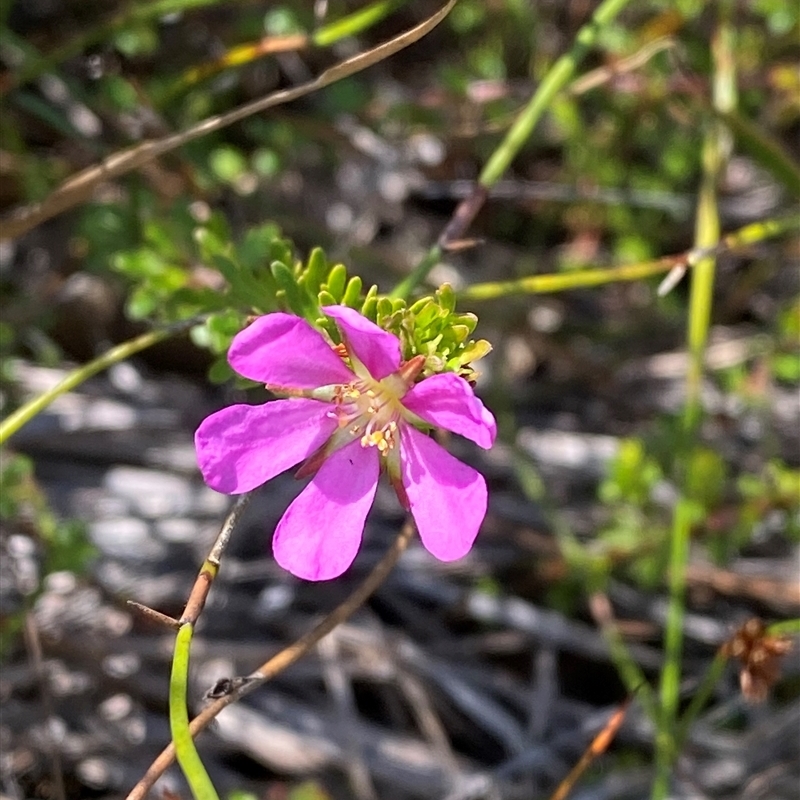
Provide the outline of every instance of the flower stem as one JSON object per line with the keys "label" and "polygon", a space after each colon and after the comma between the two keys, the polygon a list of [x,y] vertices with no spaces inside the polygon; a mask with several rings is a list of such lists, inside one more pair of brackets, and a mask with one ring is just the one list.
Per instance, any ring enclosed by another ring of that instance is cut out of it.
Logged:
{"label": "flower stem", "polygon": [[194,627],[192,623],[185,623],[180,628],[176,637],[171,673],[169,695],[169,709],[170,729],[178,763],[185,776],[195,800],[218,800],[218,795],[197,751],[189,727],[187,704],[187,689],[190,646]]}
{"label": "flower stem", "polygon": [[696,690],[689,705],[684,712],[680,720],[675,737],[675,743],[676,751],[679,752],[685,743],[693,723],[704,707],[715,687],[722,675],[728,658],[724,650],[720,649],[705,674],[699,686]]}

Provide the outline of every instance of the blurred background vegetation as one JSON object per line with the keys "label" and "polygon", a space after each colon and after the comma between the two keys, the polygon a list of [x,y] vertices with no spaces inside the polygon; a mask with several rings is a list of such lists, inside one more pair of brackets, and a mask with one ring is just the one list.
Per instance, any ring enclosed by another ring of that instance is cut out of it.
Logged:
{"label": "blurred background vegetation", "polygon": [[[545,605],[568,618],[603,623],[591,601],[619,585],[635,588],[637,598],[666,601],[676,502],[688,513],[692,553],[685,563],[690,608],[733,629],[749,614],[777,620],[798,614],[797,544],[800,533],[800,273],[800,241],[795,233],[722,253],[715,263],[704,376],[696,392],[697,419],[684,424],[692,401],[688,277],[659,298],[659,277],[555,294],[529,293],[518,285],[485,301],[475,285],[641,262],[715,243],[714,234],[796,215],[800,185],[800,10],[785,0],[647,0],[631,4],[602,30],[573,82],[558,94],[467,232],[474,240],[440,258],[418,295],[449,282],[462,310],[479,314],[478,335],[493,342],[494,351],[480,366],[479,389],[500,420],[502,445],[487,470],[496,493],[487,536],[519,549],[466,581],[491,596],[510,596]],[[30,229],[12,228],[69,177],[132,145],[174,134],[259,97],[313,80],[322,71],[416,25],[441,7],[427,0],[281,2],[246,0],[142,0],[138,2],[29,0],[3,3],[0,36],[0,210],[12,235],[0,242],[0,401],[7,416],[33,393],[18,376],[21,363],[53,368],[90,361],[111,346],[157,326],[212,312],[211,319],[136,356],[149,375],[221,384],[231,377],[223,353],[248,313],[274,310],[292,290],[280,280],[318,257],[388,294],[423,258],[523,107],[596,8],[592,0],[459,0],[447,18],[419,42],[349,78],[196,139],[94,190]],[[7,659],[24,661],[23,622],[53,572],[73,571],[89,582],[103,546],[86,534],[85,523],[54,512],[37,480],[36,451],[21,440],[19,452],[3,451],[3,546],[7,562],[0,633]],[[593,675],[586,663],[563,666],[565,690],[596,702],[621,701],[633,678],[617,652],[621,681],[608,672],[605,685],[581,688]],[[664,618],[618,603],[625,635],[660,647]],[[45,780],[21,781],[5,768],[7,782],[28,786],[25,797],[59,796]],[[797,669],[782,683],[782,704],[798,703]],[[287,798],[329,797],[323,784],[305,784]],[[349,286],[339,273],[326,284],[338,300]],[[546,532],[543,540],[513,532],[522,525]],[[639,760],[622,749],[615,767]],[[695,643],[693,655],[714,656]]]}

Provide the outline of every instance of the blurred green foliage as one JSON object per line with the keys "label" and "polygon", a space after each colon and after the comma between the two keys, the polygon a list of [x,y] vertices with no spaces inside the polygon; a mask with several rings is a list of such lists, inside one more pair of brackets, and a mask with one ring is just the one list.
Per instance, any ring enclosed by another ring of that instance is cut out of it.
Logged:
{"label": "blurred green foliage", "polygon": [[24,530],[33,534],[44,549],[44,575],[57,571],[66,570],[82,574],[96,551],[87,539],[84,525],[76,520],[61,520],[50,508],[49,502],[36,481],[33,462],[29,457],[19,454],[5,452],[0,467],[0,484],[4,490],[0,493],[0,518],[8,525],[21,524]]}
{"label": "blurred green foliage", "polygon": [[[365,156],[350,129],[368,131],[393,156],[392,167],[413,167],[417,184],[477,175],[520,110],[586,21],[587,4],[545,4],[519,0],[461,0],[441,27],[411,55],[400,56],[276,112],[252,117],[193,142],[98,193],[78,211],[65,248],[66,271],[93,272],[118,288],[129,321],[159,326],[193,318],[192,341],[215,356],[209,376],[220,383],[233,377],[224,354],[251,315],[286,309],[327,331],[334,343],[340,335],[320,307],[342,302],[400,337],[405,358],[425,354],[427,374],[449,370],[473,379],[471,364],[489,353],[488,341],[473,338],[478,317],[456,309],[457,293],[445,282],[432,295],[407,301],[391,299],[362,266],[393,261],[380,246],[358,248],[313,218],[292,219],[275,200],[284,182],[304,175],[303,192],[316,192],[315,177],[325,173],[329,193],[342,162]],[[0,37],[6,107],[0,118],[0,173],[5,206],[40,201],[72,172],[141,140],[180,130],[282,87],[290,86],[418,21],[412,3],[227,3],[210,0],[116,3],[96,19],[64,3],[65,28],[26,38],[3,26]],[[681,0],[645,0],[604,28],[583,76],[556,98],[508,173],[507,199],[484,207],[473,232],[515,252],[512,272],[575,271],[600,264],[644,261],[691,246],[695,195],[702,176],[702,134],[719,119],[710,102],[716,67],[711,46],[720,4]],[[627,430],[597,489],[601,520],[590,536],[559,535],[570,573],[549,594],[554,605],[570,609],[618,575],[647,588],[664,588],[675,505],[688,510],[694,546],[722,565],[768,535],[800,540],[800,470],[776,457],[767,436],[747,467],[703,436],[687,437],[677,417]],[[777,194],[796,191],[800,172],[790,156],[800,119],[800,82],[796,69],[800,8],[783,0],[757,0],[735,6],[737,109],[727,120],[736,164],[715,187],[726,224],[737,215],[724,204],[743,174],[755,191],[767,183]],[[748,358],[712,372],[725,394],[764,420],[771,387],[790,392],[800,389],[800,298],[792,297],[762,316],[745,302],[724,311],[730,324],[756,320],[760,333]],[[81,525],[56,519],[38,488],[29,459],[6,454],[1,473],[0,520],[23,529],[41,546],[44,575],[59,569],[82,573],[93,553]],[[589,338],[625,354],[632,338],[645,339],[655,327],[674,333],[684,321],[686,302],[684,286],[656,304],[650,286],[640,286],[647,317],[631,335],[630,296],[607,295],[602,330],[595,320],[570,320],[570,347]],[[10,293],[16,316],[0,326],[0,350],[53,363],[59,355],[47,333],[55,320],[50,305],[22,289]],[[790,247],[771,261],[755,248],[739,270],[725,275],[729,294],[756,294],[791,255]],[[402,162],[415,136],[434,140],[443,152],[442,163]],[[287,800],[322,800],[329,796],[316,783],[288,788]],[[541,503],[546,485],[529,465],[519,471],[526,490]],[[267,53],[278,37],[306,35],[305,45],[278,56]],[[495,323],[513,329],[519,307],[513,297]],[[338,26],[365,8],[376,15],[357,29]],[[496,595],[504,586],[488,574],[478,588]],[[3,622],[4,638],[18,631],[20,616]],[[428,215],[433,208],[415,200],[404,209]],[[228,800],[249,800],[253,795],[236,791]],[[400,253],[403,270],[417,256]],[[505,427],[513,435],[513,410]]]}
{"label": "blurred green foliage", "polygon": [[61,571],[68,571],[80,576],[85,574],[96,551],[88,539],[85,526],[81,521],[60,519],[52,510],[48,500],[36,481],[33,461],[25,455],[4,451],[0,460],[0,524],[5,538],[15,532],[33,539],[38,551],[34,556],[40,563],[35,585],[26,586],[23,607],[7,616],[5,609],[0,617],[0,658],[4,657],[20,631],[25,614],[41,590],[48,574]]}
{"label": "blurred green foliage", "polygon": [[[81,269],[116,278],[130,320],[161,324],[198,317],[191,339],[216,357],[209,374],[215,382],[232,378],[224,353],[249,316],[285,308],[324,328],[335,342],[339,334],[319,310],[324,304],[349,304],[402,338],[404,355],[425,354],[427,373],[450,369],[472,378],[469,364],[489,352],[488,342],[472,339],[477,317],[455,310],[456,295],[446,284],[431,296],[407,303],[385,297],[350,264],[329,261],[319,241],[297,243],[269,217],[231,226],[224,202],[266,197],[282,177],[311,163],[334,169],[341,158],[336,123],[346,113],[397,149],[418,133],[433,136],[455,154],[457,170],[478,172],[534,86],[563,51],[585,17],[567,8],[560,13],[520,0],[506,0],[490,9],[480,0],[461,0],[435,35],[436,58],[409,75],[402,58],[379,65],[383,83],[360,75],[327,88],[299,108],[249,119],[183,147],[168,165],[182,177],[178,194],[161,191],[159,182],[134,174],[111,196],[83,205],[69,246]],[[712,68],[705,6],[697,3],[650,0],[633,6],[601,33],[601,45],[588,64],[593,89],[577,83],[554,100],[545,122],[521,151],[510,180],[545,180],[560,188],[560,199],[536,203],[535,220],[511,207],[488,208],[477,223],[487,235],[504,238],[520,250],[519,271],[537,269],[535,253],[551,250],[556,270],[577,270],[601,261],[642,261],[685,246],[701,169],[697,133],[712,117],[704,88]],[[406,4],[329,3],[325,19],[315,19],[313,7],[281,2],[227,9],[212,0],[178,1],[121,8],[118,15],[67,28],[53,61],[32,42],[4,28],[3,44],[21,75],[54,74],[73,98],[104,120],[149,119],[152,130],[179,129],[251,98],[253,80],[261,93],[281,82],[280,62],[258,48],[279,36],[308,35],[310,46],[300,52],[305,70],[318,71],[341,41],[338,24],[367,9],[374,14],[348,43],[363,48],[382,38],[371,26],[380,22],[401,26],[410,20]],[[774,462],[769,477],[739,475],[713,450],[685,441],[673,423],[665,419],[651,439],[626,438],[597,493],[609,516],[598,540],[604,555],[641,552],[637,568],[642,579],[659,577],[669,517],[668,504],[656,499],[660,488],[685,481],[700,524],[728,503],[739,503],[742,519],[756,513],[736,486],[756,487],[776,504]],[[778,183],[786,183],[779,162],[764,157],[764,149],[786,139],[800,121],[800,104],[794,59],[800,12],[792,3],[756,0],[736,16],[738,112],[751,128],[735,127],[734,151],[773,173]],[[58,148],[30,147],[26,133],[32,123],[104,155],[127,142],[124,136],[91,140],[71,122],[65,106],[44,97],[28,79],[8,92],[8,113],[0,117],[2,148],[13,160],[12,179],[18,202],[38,200],[71,170]],[[800,384],[800,299],[792,298],[775,314],[765,350],[766,380],[791,389]],[[56,353],[43,334],[49,312],[40,308],[31,324],[0,328],[5,353],[27,347],[44,360]],[[175,49],[173,27],[219,5],[218,46],[213,56],[191,38]],[[755,407],[764,400],[749,361],[715,373],[725,389]],[[708,545],[718,559],[731,556],[746,540],[742,523],[730,537],[716,536]],[[684,297],[676,291],[656,309],[668,326],[684,314]],[[75,70],[99,44],[99,68],[83,81]],[[601,334],[616,346],[629,334],[612,326]],[[393,81],[405,87],[388,102],[381,92]],[[688,454],[679,476],[675,455],[682,448]],[[772,274],[766,265],[755,282]]]}

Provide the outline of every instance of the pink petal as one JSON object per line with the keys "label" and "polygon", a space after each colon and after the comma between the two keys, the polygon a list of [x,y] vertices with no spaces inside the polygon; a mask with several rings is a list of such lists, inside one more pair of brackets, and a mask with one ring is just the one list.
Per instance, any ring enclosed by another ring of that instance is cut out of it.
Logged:
{"label": "pink petal", "polygon": [[396,371],[399,367],[401,356],[399,339],[391,333],[383,330],[353,309],[343,306],[324,306],[321,310],[328,316],[334,319],[342,332],[347,345],[364,365],[374,379],[380,380]]}
{"label": "pink petal", "polygon": [[238,404],[223,409],[207,417],[194,434],[198,463],[205,482],[213,489],[226,494],[240,494],[251,490],[306,458],[324,443],[337,427],[337,421],[327,416],[331,405],[314,400],[300,398],[274,401],[261,405]]}
{"label": "pink petal", "polygon": [[324,385],[350,383],[353,379],[353,375],[325,338],[305,320],[296,316],[279,312],[261,316],[235,336],[229,351],[228,360],[234,370],[245,377],[271,386],[302,389],[313,389]]}
{"label": "pink petal", "polygon": [[352,563],[359,548],[367,514],[373,502],[379,475],[379,461],[377,448],[363,448],[359,442],[355,442],[329,457],[309,484],[291,504],[277,526],[273,540],[273,550],[276,561],[284,568],[298,577],[309,580],[328,580],[341,575]]}
{"label": "pink petal", "polygon": [[456,459],[430,438],[410,426],[404,425],[401,434],[401,457],[402,479],[422,542],[428,551],[443,562],[462,558],[471,548],[485,515],[487,506],[487,490],[483,475]]}
{"label": "pink petal", "polygon": [[414,386],[403,398],[402,403],[406,408],[433,425],[464,436],[486,449],[491,448],[496,436],[496,423],[494,417],[474,394],[472,388],[466,380],[452,373],[440,373],[427,378]]}

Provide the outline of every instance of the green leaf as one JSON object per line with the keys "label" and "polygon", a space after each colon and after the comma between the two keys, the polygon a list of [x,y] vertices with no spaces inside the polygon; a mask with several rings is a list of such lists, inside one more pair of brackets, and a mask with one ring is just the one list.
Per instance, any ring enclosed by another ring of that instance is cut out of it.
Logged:
{"label": "green leaf", "polygon": [[344,294],[347,275],[346,267],[342,264],[337,264],[330,270],[323,288],[327,291],[334,300],[334,304],[340,304]]}
{"label": "green leaf", "polygon": [[134,58],[138,56],[145,56],[154,53],[158,46],[158,36],[154,28],[146,24],[140,24],[118,31],[114,37],[114,44],[119,51],[129,58]]}
{"label": "green leaf", "polygon": [[685,483],[685,490],[688,497],[707,511],[717,506],[721,499],[724,489],[727,470],[724,462],[717,452],[704,448],[698,448],[692,452],[689,458]]}
{"label": "green leaf", "polygon": [[437,289],[435,296],[440,306],[448,312],[452,314],[455,310],[456,302],[456,296],[451,285],[447,283],[445,283]]}
{"label": "green leaf", "polygon": [[270,265],[271,271],[278,285],[284,294],[288,308],[300,316],[310,319],[315,318],[318,312],[312,300],[302,287],[298,286],[296,278],[291,269],[281,262],[277,261]]}
{"label": "green leaf", "polygon": [[302,277],[303,285],[313,294],[318,293],[320,288],[328,273],[328,262],[323,249],[319,247],[315,247],[311,252],[308,259],[305,271]]}
{"label": "green leaf", "polygon": [[248,170],[248,163],[246,158],[239,149],[227,145],[213,150],[209,159],[209,165],[211,170],[216,177],[223,182],[230,184],[235,183]]}
{"label": "green leaf", "polygon": [[342,304],[351,308],[357,308],[360,304],[362,285],[362,279],[358,276],[354,276],[349,281],[343,296]]}
{"label": "green leaf", "polygon": [[208,373],[208,377],[211,382],[215,384],[223,384],[233,378],[235,374],[227,361],[226,357],[223,356],[216,360],[209,369]]}
{"label": "green leaf", "polygon": [[326,290],[321,290],[318,295],[318,302],[320,307],[330,305],[337,305],[338,302],[331,293]]}
{"label": "green leaf", "polygon": [[377,317],[377,305],[378,301],[376,285],[372,285],[366,295],[361,310],[362,315],[371,320],[375,321]]}

